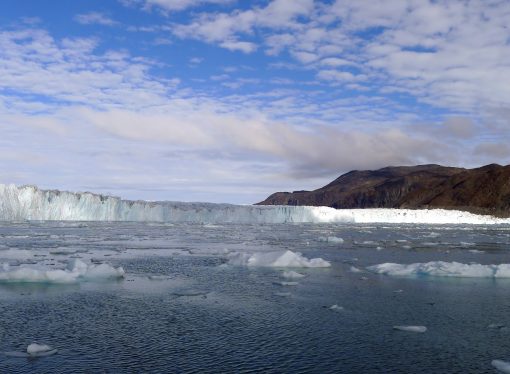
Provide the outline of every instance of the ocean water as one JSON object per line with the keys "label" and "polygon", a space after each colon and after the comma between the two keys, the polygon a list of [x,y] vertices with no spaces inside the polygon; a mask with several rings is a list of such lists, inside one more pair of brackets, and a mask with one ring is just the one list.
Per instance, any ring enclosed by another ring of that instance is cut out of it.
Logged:
{"label": "ocean water", "polygon": [[[84,222],[5,222],[0,225],[0,263],[9,264],[0,275],[0,373],[92,373],[224,373],[228,372],[303,373],[493,373],[492,359],[510,361],[510,278],[442,276],[423,273],[402,277],[368,271],[366,267],[386,263],[411,264],[438,261],[488,265],[510,263],[510,226],[347,224],[235,224],[216,225]],[[297,268],[235,265],[235,254],[273,253],[298,252],[308,259],[321,258],[331,263],[331,267]],[[124,268],[124,277],[79,277],[67,282],[41,280],[40,275],[63,269],[77,259],[92,268],[106,262],[113,269]],[[59,352],[45,357],[13,357],[12,352],[23,353],[32,342],[49,345]],[[398,326],[426,326],[425,333],[394,330]],[[11,277],[19,268],[37,270],[15,280]]]}

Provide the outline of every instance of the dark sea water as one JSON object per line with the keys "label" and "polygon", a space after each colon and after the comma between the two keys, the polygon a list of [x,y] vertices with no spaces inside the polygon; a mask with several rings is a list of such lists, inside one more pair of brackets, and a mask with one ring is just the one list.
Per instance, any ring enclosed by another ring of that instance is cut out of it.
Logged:
{"label": "dark sea water", "polygon": [[[216,373],[247,372],[274,373],[496,373],[490,362],[495,359],[510,360],[510,279],[441,277],[395,277],[368,272],[366,266],[389,262],[404,264],[433,261],[491,264],[510,263],[510,228],[506,226],[450,226],[287,224],[275,225],[174,225],[130,223],[1,223],[0,228],[0,263],[11,263],[11,269],[28,263],[43,270],[63,267],[72,258],[124,267],[125,279],[80,281],[69,284],[56,284],[41,282],[0,282],[0,352],[25,352],[28,344],[35,342],[47,344],[59,350],[57,354],[41,358],[0,355],[0,373]],[[306,277],[295,280],[298,284],[284,286],[281,268],[236,266],[228,264],[229,253],[280,251],[300,252],[308,258],[320,257],[331,262],[331,268],[295,268]],[[428,327],[425,333],[395,331],[393,325],[422,325]],[[330,309],[334,305],[344,308]]]}

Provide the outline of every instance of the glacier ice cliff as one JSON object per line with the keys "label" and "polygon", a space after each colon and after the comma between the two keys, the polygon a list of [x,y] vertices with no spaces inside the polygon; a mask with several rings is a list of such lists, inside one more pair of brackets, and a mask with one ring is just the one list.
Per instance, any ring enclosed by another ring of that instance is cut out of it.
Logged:
{"label": "glacier ice cliff", "polygon": [[107,196],[90,193],[76,193],[51,190],[41,190],[34,186],[26,186],[4,185],[0,184],[0,220],[7,221],[34,220],[116,221],[188,222],[203,223],[337,223],[412,223],[435,224],[510,224],[510,219],[502,219],[489,216],[483,216],[460,211],[435,209],[425,210],[390,209],[335,209],[327,207],[238,205],[206,203],[162,202],[138,201],[123,200],[117,197]]}

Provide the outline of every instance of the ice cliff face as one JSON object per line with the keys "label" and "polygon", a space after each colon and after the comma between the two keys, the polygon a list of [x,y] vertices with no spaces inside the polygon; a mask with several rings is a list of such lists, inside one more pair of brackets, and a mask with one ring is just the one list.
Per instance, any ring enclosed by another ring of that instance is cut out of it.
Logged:
{"label": "ice cliff face", "polygon": [[88,221],[139,221],[217,223],[290,223],[294,222],[329,223],[341,222],[372,223],[379,223],[476,224],[487,224],[510,223],[510,219],[502,219],[486,216],[479,216],[465,212],[445,210],[366,209],[336,209],[325,207],[293,206],[249,206],[205,203],[159,202],[120,200],[120,198],[87,193],[77,193],[41,190],[33,186],[18,187],[14,185],[0,185],[0,220],[6,221],[27,220],[65,220]]}

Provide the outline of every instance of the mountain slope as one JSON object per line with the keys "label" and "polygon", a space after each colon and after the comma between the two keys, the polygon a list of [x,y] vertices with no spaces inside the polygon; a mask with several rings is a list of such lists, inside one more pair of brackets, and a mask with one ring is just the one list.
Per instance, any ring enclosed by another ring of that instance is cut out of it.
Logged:
{"label": "mountain slope", "polygon": [[390,208],[453,208],[483,213],[510,215],[510,165],[506,166],[491,164],[480,168],[467,169],[434,165],[422,165],[407,167],[388,167],[372,171],[352,171],[341,176],[326,186],[313,191],[277,192],[258,204],[263,205],[298,205],[327,206],[337,208],[373,208],[377,207]]}

